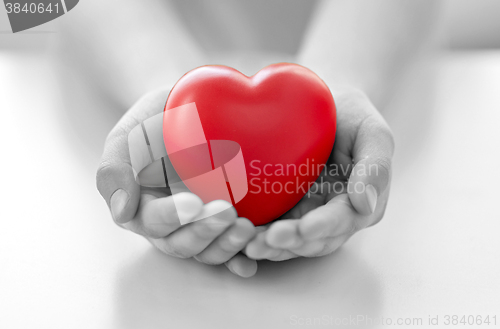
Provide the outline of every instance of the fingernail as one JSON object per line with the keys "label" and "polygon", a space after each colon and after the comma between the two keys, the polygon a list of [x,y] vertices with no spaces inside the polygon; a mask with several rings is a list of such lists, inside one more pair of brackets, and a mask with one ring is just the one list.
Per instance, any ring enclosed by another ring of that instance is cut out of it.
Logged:
{"label": "fingernail", "polygon": [[311,231],[306,235],[306,239],[309,240],[316,240],[324,238],[327,234],[326,230],[325,230],[322,228],[316,228]]}
{"label": "fingernail", "polygon": [[377,192],[373,185],[369,184],[370,185],[366,185],[365,192],[365,197],[367,201],[370,211],[370,213],[373,213],[375,210],[377,202],[378,197]]}
{"label": "fingernail", "polygon": [[304,216],[304,220],[299,223],[299,234],[305,241],[311,240],[315,240],[320,239],[326,236],[328,232],[325,228],[325,225],[309,215]]}
{"label": "fingernail", "polygon": [[226,229],[232,222],[232,221],[215,217],[211,217],[204,219],[204,222],[205,228],[213,232],[220,232]]}
{"label": "fingernail", "polygon": [[287,249],[292,249],[297,248],[303,245],[303,243],[301,239],[297,238],[294,238],[290,240],[292,241],[287,242],[286,244],[282,246],[282,248]]}
{"label": "fingernail", "polygon": [[186,220],[190,220],[200,212],[200,209],[203,204],[201,200],[197,197],[191,194],[185,193],[180,193],[174,196],[175,205],[179,218]]}
{"label": "fingernail", "polygon": [[233,233],[229,235],[228,239],[230,244],[234,246],[239,246],[244,244],[247,240],[246,238],[242,236],[243,234],[239,232],[231,232]]}
{"label": "fingernail", "polygon": [[129,200],[129,195],[126,191],[122,189],[119,189],[115,191],[111,197],[110,204],[111,212],[112,216],[115,221],[119,221],[123,211],[125,207]]}
{"label": "fingernail", "polygon": [[300,245],[300,241],[298,238],[294,237],[293,237],[283,241],[277,241],[273,244],[270,246],[279,249],[292,249],[296,248]]}

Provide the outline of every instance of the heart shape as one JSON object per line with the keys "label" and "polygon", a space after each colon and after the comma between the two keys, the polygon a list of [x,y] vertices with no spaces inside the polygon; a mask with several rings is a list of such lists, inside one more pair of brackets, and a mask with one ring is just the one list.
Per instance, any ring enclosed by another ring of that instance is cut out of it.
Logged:
{"label": "heart shape", "polygon": [[[239,144],[243,155],[248,185],[248,191],[242,199],[234,204],[239,216],[248,218],[256,225],[263,225],[276,219],[297,204],[317,179],[330,155],[334,144],[336,128],[336,111],[333,98],[327,85],[314,73],[308,69],[299,65],[287,63],[269,65],[250,78],[236,70],[225,66],[203,66],[188,72],[179,80],[171,91],[166,103],[165,112],[190,103],[195,103],[205,136],[208,141],[233,141]],[[177,131],[189,130],[191,123],[181,116],[171,116],[169,125]],[[164,123],[164,135],[165,145],[171,144],[170,136]],[[174,163],[174,167],[179,168],[183,163]]]}

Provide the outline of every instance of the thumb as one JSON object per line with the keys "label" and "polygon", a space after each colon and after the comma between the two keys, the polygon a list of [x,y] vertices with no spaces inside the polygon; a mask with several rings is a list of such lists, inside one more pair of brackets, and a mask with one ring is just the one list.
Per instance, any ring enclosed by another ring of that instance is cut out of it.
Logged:
{"label": "thumb", "polygon": [[158,90],[147,95],[140,100],[126,113],[112,130],[106,140],[103,154],[100,165],[97,171],[96,180],[98,190],[107,203],[113,218],[118,223],[125,223],[133,219],[136,214],[139,205],[140,195],[140,186],[136,181],[130,158],[128,138],[131,131],[144,120],[154,115],[162,112],[168,95],[168,90]]}
{"label": "thumb", "polygon": [[369,215],[375,212],[376,209],[385,207],[386,201],[385,193],[388,189],[392,171],[391,167],[392,157],[394,150],[394,140],[390,129],[380,114],[376,113],[362,121],[357,134],[353,152],[354,166],[348,181],[348,193],[350,201],[358,213],[365,215]]}
{"label": "thumb", "polygon": [[140,194],[140,188],[135,180],[132,168],[130,164],[125,162],[120,162],[120,160],[126,160],[118,157],[114,157],[104,160],[101,164],[96,174],[97,187],[101,195],[107,203],[113,218],[118,223],[125,223],[131,220],[135,216],[139,204]]}

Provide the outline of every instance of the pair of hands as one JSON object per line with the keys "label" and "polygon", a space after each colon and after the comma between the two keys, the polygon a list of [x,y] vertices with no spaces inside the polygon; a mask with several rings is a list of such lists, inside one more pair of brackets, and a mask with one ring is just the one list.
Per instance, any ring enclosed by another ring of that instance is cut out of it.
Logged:
{"label": "pair of hands", "polygon": [[[158,90],[143,97],[124,115],[107,137],[101,163],[97,173],[97,187],[110,208],[114,221],[121,227],[143,236],[161,251],[174,257],[187,258],[193,257],[200,262],[208,264],[225,264],[232,273],[242,277],[252,277],[257,271],[257,260],[264,259],[279,261],[299,257],[316,257],[332,253],[357,231],[377,223],[383,216],[388,200],[391,175],[391,161],[394,149],[394,141],[390,129],[378,111],[362,92],[347,87],[333,90],[337,111],[337,133],[334,147],[325,170],[302,200],[278,220],[264,226],[255,227],[248,219],[238,217],[234,207],[214,216],[180,226],[172,196],[167,188],[143,188],[136,183],[130,162],[128,143],[128,134],[137,124],[163,111],[169,90]],[[183,193],[176,201],[177,211],[182,211],[192,218],[208,208],[226,208],[225,201],[219,200],[204,204],[195,194]]]}

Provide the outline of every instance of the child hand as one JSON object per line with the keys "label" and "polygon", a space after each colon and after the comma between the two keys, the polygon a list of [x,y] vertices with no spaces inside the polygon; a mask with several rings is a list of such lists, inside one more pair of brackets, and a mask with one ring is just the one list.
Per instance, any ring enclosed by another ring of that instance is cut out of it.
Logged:
{"label": "child hand", "polygon": [[346,88],[333,93],[337,109],[337,131],[335,144],[325,169],[316,182],[300,202],[278,220],[265,226],[257,228],[259,232],[243,251],[249,258],[279,261],[301,256],[306,257],[322,256],[333,252],[349,239],[353,234],[362,229],[375,224],[381,220],[385,211],[389,195],[391,172],[391,161],[394,149],[394,141],[392,133],[384,119],[367,97],[360,91]]}
{"label": "child hand", "polygon": [[210,217],[181,226],[176,211],[182,211],[189,218],[193,218],[200,213],[211,208],[226,209],[227,201],[218,200],[205,204],[195,194],[185,193],[177,195],[175,207],[169,188],[150,188],[140,187],[135,180],[130,161],[128,142],[129,132],[144,120],[162,112],[169,90],[160,90],[149,94],[138,101],[121,119],[107,137],[101,163],[97,172],[97,187],[110,209],[115,223],[121,227],[143,236],[161,251],[174,257],[185,258],[193,257],[199,261],[208,264],[220,264],[225,263],[231,272],[242,277],[249,277],[255,275],[257,268],[257,261],[249,259],[240,252],[256,233],[254,225],[247,218],[238,218],[234,207]]}

